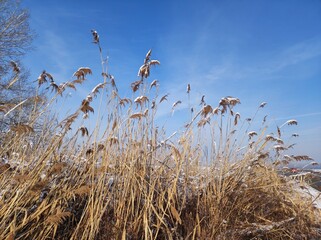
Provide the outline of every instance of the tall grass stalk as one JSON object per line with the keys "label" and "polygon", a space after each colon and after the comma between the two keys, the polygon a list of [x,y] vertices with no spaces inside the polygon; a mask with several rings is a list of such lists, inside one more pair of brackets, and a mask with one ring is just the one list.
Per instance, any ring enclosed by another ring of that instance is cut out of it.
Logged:
{"label": "tall grass stalk", "polygon": [[[43,117],[54,101],[62,95],[67,88],[74,88],[83,83],[91,72],[89,68],[79,68],[74,74],[75,80],[58,85],[49,73],[43,71],[38,80],[40,89],[46,85],[57,92],[40,111],[33,111],[28,122],[18,123],[1,133],[0,198],[0,239],[163,239],[308,239],[320,237],[320,212],[314,208],[311,200],[303,201],[286,178],[279,175],[279,170],[291,161],[310,160],[309,156],[289,156],[285,154],[289,147],[281,138],[280,127],[275,135],[266,135],[264,125],[259,132],[250,131],[252,121],[240,120],[240,114],[235,112],[240,102],[239,98],[225,97],[213,105],[202,105],[192,113],[184,130],[171,133],[162,132],[155,122],[158,106],[164,104],[159,95],[159,82],[148,82],[152,68],[161,63],[151,59],[152,51],[148,52],[139,71],[139,80],[131,84],[133,91],[132,98],[122,98],[119,94],[114,77],[107,72],[107,64],[103,59],[102,50],[97,31],[92,31],[95,44],[99,47],[103,73],[102,82],[95,87],[73,112],[60,121]],[[100,90],[101,95],[98,106],[98,115],[94,130],[88,131],[86,118],[94,112],[93,103]],[[3,118],[17,110],[18,106],[8,109],[3,105],[0,109]],[[34,126],[41,116],[43,128],[36,130]],[[191,108],[189,88],[188,93],[189,112]],[[293,120],[281,127],[294,124]],[[242,129],[246,124],[246,133]],[[262,103],[257,111],[262,109]]]}

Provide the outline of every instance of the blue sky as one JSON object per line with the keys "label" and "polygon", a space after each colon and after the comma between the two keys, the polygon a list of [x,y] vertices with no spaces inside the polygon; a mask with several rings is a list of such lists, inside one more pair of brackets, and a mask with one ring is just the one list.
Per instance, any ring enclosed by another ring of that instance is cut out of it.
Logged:
{"label": "blue sky", "polygon": [[[258,118],[268,115],[271,127],[282,124],[286,120],[295,119],[299,122],[299,126],[292,126],[286,131],[299,133],[300,137],[297,141],[296,154],[308,154],[316,160],[321,161],[321,1],[317,0],[262,0],[252,1],[248,0],[208,1],[204,0],[194,1],[131,1],[127,0],[119,1],[41,1],[23,0],[22,5],[30,10],[31,18],[31,26],[38,35],[34,42],[35,50],[25,57],[24,63],[30,70],[32,79],[36,79],[43,69],[53,74],[57,82],[72,80],[72,74],[81,66],[91,67],[94,73],[86,84],[77,93],[71,92],[75,97],[82,98],[100,81],[101,66],[97,47],[92,42],[91,29],[96,29],[99,33],[104,55],[109,57],[109,72],[114,75],[122,96],[131,97],[130,83],[138,79],[137,72],[148,49],[153,49],[152,57],[161,61],[161,66],[152,69],[151,80],[159,79],[162,94],[170,93],[168,105],[160,109],[160,118],[169,118],[171,104],[178,100],[184,102],[175,113],[178,118],[186,117],[187,99],[185,91],[187,83],[191,84],[192,90],[191,101],[193,105],[198,105],[203,93],[208,104],[216,105],[221,97],[232,96],[240,98],[241,104],[237,109],[244,118],[252,116],[261,102],[267,102],[266,108]],[[71,99],[65,102],[64,108],[71,108],[80,104]],[[168,127],[176,127],[175,122]]]}

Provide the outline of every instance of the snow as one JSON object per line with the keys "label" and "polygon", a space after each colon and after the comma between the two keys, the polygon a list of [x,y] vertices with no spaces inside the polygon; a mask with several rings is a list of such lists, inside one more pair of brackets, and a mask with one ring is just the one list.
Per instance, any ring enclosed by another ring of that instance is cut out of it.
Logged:
{"label": "snow", "polygon": [[305,183],[297,184],[297,182],[294,186],[294,190],[298,192],[299,193],[301,193],[303,197],[306,197],[312,200],[313,204],[313,206],[321,210],[321,192],[317,190]]}

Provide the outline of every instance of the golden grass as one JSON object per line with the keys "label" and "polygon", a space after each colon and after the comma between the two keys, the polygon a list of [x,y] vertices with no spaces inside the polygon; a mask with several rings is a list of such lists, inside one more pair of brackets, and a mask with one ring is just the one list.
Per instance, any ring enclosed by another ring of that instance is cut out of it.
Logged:
{"label": "golden grass", "polygon": [[[52,120],[43,121],[43,130],[34,131],[33,125],[44,112],[33,112],[29,122],[17,124],[1,135],[1,155],[5,160],[0,167],[0,239],[161,239],[320,239],[320,212],[314,208],[311,201],[304,201],[292,188],[285,177],[281,177],[277,172],[285,161],[311,160],[308,156],[284,156],[283,151],[288,148],[280,138],[282,126],[297,124],[294,119],[277,128],[278,138],[273,135],[265,135],[265,126],[259,131],[247,131],[243,136],[234,134],[248,121],[241,121],[241,115],[233,110],[240,102],[239,98],[227,97],[220,99],[217,108],[204,103],[204,96],[199,111],[193,115],[183,132],[175,132],[169,137],[157,127],[154,120],[158,105],[167,99],[168,94],[158,99],[158,94],[151,94],[151,91],[158,91],[159,82],[155,80],[148,84],[151,66],[161,64],[156,60],[150,60],[151,54],[149,50],[138,74],[142,78],[130,85],[134,93],[140,90],[139,96],[132,99],[119,97],[114,77],[107,73],[103,63],[103,82],[98,84],[81,103],[78,109],[58,123]],[[84,119],[94,112],[93,99],[99,93],[108,95],[107,107],[109,111],[107,124],[98,123],[91,133],[86,126],[86,119],[81,127],[76,124],[83,111]],[[86,81],[86,75],[92,73],[90,68],[81,67],[74,74],[76,81],[57,85],[50,74],[44,71],[38,79],[39,86],[46,84],[58,91],[51,101],[63,94],[66,87],[76,89],[76,85]],[[94,43],[99,45],[100,55],[101,51],[98,33],[93,30]],[[0,112],[9,112],[8,106],[0,106]],[[113,89],[106,89],[108,78]],[[211,149],[208,154],[204,150],[205,144]],[[189,83],[186,94],[190,94],[191,88]],[[173,103],[174,110],[181,101]],[[266,103],[262,103],[258,108],[263,108]],[[71,127],[78,129],[72,133]],[[245,144],[241,139],[249,139]]]}

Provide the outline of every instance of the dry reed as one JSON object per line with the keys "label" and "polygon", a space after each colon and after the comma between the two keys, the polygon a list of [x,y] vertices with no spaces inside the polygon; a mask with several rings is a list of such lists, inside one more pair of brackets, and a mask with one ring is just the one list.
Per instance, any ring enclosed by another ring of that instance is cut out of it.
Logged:
{"label": "dry reed", "polygon": [[[205,103],[205,95],[201,100],[201,108],[194,114],[182,133],[175,132],[168,136],[157,127],[154,121],[157,111],[157,104],[167,100],[168,94],[160,98],[148,91],[158,91],[159,81],[155,80],[148,84],[151,66],[161,64],[156,60],[151,60],[151,50],[149,50],[138,73],[140,79],[131,84],[133,99],[119,97],[114,78],[104,70],[102,83],[97,85],[71,114],[58,123],[49,119],[43,123],[43,129],[35,131],[32,126],[43,113],[39,111],[30,116],[30,121],[12,126],[1,135],[1,154],[3,161],[0,166],[0,239],[196,239],[316,239],[321,237],[320,212],[313,207],[312,201],[303,201],[286,179],[277,172],[288,162],[312,160],[307,156],[290,156],[282,153],[288,149],[281,137],[281,128],[287,125],[297,125],[297,120],[290,120],[277,129],[276,135],[265,135],[264,131],[246,131],[245,136],[235,135],[247,121],[250,128],[253,118],[241,121],[241,115],[233,112],[241,100],[230,96],[220,99],[216,107]],[[39,87],[53,88],[56,92],[55,99],[62,95],[66,87],[76,90],[75,85],[83,83],[92,71],[87,67],[81,67],[72,75],[77,78],[69,83],[56,84],[52,75],[45,71],[37,79]],[[87,128],[85,119],[82,126],[76,125],[81,111],[87,116],[95,112],[94,105],[95,98],[98,94],[110,96],[107,102],[107,123],[97,124],[94,130]],[[98,33],[92,29],[93,41],[102,53]],[[3,114],[8,112],[15,106],[1,105],[0,110]],[[172,111],[183,101],[179,100],[172,105]],[[204,149],[205,144],[211,150],[208,154]],[[188,83],[187,94],[191,94],[191,87]],[[105,88],[109,83],[113,86],[113,90]],[[141,86],[140,96],[134,97]],[[263,108],[267,103],[262,103],[258,108]],[[12,64],[14,72],[18,66]],[[248,139],[244,146],[243,137]],[[78,129],[73,135],[72,128]]]}

